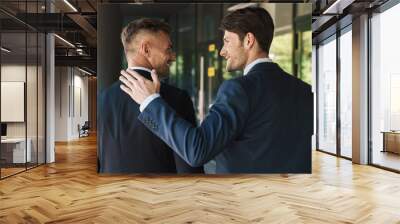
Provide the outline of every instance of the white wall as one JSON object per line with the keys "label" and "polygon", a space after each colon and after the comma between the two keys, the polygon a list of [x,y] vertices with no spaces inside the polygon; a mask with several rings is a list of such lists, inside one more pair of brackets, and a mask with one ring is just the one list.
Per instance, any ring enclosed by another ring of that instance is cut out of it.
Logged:
{"label": "white wall", "polygon": [[55,70],[55,141],[68,141],[68,122],[67,124],[69,114],[68,113],[68,99],[69,101],[68,90],[69,83],[68,68],[66,67],[56,67]]}
{"label": "white wall", "polygon": [[[32,88],[27,88],[27,103],[29,108],[27,112],[28,128],[28,137],[30,137],[29,134],[33,132],[31,129],[36,131],[36,125],[37,115],[32,111],[36,112],[37,103],[36,92],[36,80],[31,77],[33,74],[36,78],[36,66],[29,66],[25,67],[25,65],[13,64],[6,64],[1,66],[1,81],[11,81],[25,82],[26,74],[28,77],[28,81],[29,87],[35,86]],[[26,122],[7,122],[7,137],[25,137],[25,130]],[[7,110],[7,108],[2,108],[2,110]],[[27,74],[25,73],[27,68]]]}
{"label": "white wall", "polygon": [[[26,70],[25,63],[24,65],[12,64],[1,65],[1,81],[11,81],[26,82],[25,77],[26,73],[25,68]],[[23,122],[9,122],[11,123],[7,123],[7,136],[10,137],[25,137],[25,123]],[[7,110],[7,108],[1,108],[1,110]]]}
{"label": "white wall", "polygon": [[[73,91],[74,97],[73,95],[74,101],[73,115],[72,124],[72,135],[78,137],[78,130],[77,128],[78,124],[83,125],[85,121],[88,121],[88,77],[86,76],[82,76],[83,73],[81,73],[77,70],[73,70],[75,71],[74,80],[74,93]],[[76,74],[77,71],[79,72],[77,76]]]}
{"label": "white wall", "polygon": [[79,138],[78,137],[78,124],[82,126],[88,119],[88,77],[75,68],[69,67],[56,67],[56,75],[55,108],[55,141],[67,141]]}
{"label": "white wall", "polygon": [[[44,116],[44,95],[45,91],[43,88],[44,84],[43,80],[44,76],[41,66],[31,65],[25,66],[25,64],[20,64],[15,63],[11,64],[3,64],[1,67],[1,80],[7,82],[24,82],[26,87],[26,105],[24,104],[21,112],[26,114],[26,119],[22,122],[7,122],[7,138],[25,138],[25,134],[29,140],[31,151],[32,159],[31,161],[36,162],[37,157],[39,159],[38,163],[44,163],[44,154],[45,146],[44,133],[45,135],[44,127],[45,123]],[[9,113],[15,113],[15,111],[6,111],[13,109],[9,107],[4,107],[0,109]],[[2,98],[7,96],[2,95]]]}

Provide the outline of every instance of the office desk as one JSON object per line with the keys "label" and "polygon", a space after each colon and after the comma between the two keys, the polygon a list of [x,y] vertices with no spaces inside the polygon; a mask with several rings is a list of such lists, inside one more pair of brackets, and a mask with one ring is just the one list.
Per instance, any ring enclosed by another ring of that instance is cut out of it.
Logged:
{"label": "office desk", "polygon": [[[6,163],[20,163],[31,162],[31,146],[32,142],[30,138],[27,138],[27,141],[25,142],[25,138],[7,138],[5,139],[1,139],[1,155],[2,159],[4,159]],[[27,142],[28,143],[25,152],[25,144]]]}
{"label": "office desk", "polygon": [[394,132],[391,131],[387,132],[380,132],[383,133],[383,151],[381,152],[390,152],[400,154],[400,132]]}

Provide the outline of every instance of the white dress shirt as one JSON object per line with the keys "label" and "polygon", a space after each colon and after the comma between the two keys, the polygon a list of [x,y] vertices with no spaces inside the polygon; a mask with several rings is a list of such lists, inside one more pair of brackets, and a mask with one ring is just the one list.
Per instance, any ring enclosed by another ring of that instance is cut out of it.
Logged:
{"label": "white dress shirt", "polygon": [[[247,74],[251,69],[252,68],[257,64],[267,62],[271,62],[273,61],[269,58],[259,58],[253,61],[245,67],[244,71],[244,75],[248,75]],[[160,97],[160,94],[156,93],[149,96],[144,100],[140,106],[140,112],[142,112],[147,106],[150,102],[159,97]],[[142,67],[133,67],[131,68],[139,69]],[[147,69],[145,68],[143,69],[144,71],[146,69],[147,72]]]}
{"label": "white dress shirt", "polygon": [[271,62],[273,61],[269,58],[259,58],[253,61],[245,67],[244,71],[244,75],[248,75],[247,74],[251,69],[252,68],[257,64],[267,62]]}
{"label": "white dress shirt", "polygon": [[135,66],[129,67],[130,70],[143,70],[148,72],[151,73],[151,70],[145,67]]}

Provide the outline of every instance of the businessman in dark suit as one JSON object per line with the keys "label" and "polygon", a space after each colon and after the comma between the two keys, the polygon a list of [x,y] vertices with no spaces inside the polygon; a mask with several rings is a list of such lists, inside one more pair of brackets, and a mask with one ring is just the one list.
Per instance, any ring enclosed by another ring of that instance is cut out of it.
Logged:
{"label": "businessman in dark suit", "polygon": [[[137,118],[140,112],[139,105],[130,99],[119,87],[122,82],[118,81],[101,93],[99,101],[99,161],[99,171],[103,173],[203,173],[202,164],[195,168],[190,166],[170,149],[167,145],[144,126]],[[131,22],[124,28],[121,34],[121,39],[123,44],[128,65],[128,70],[135,71],[143,78],[151,80],[150,70],[154,68],[161,77],[165,77],[169,71],[169,65],[175,60],[175,56],[169,35],[170,29],[168,25],[162,21],[151,19],[140,19]],[[195,116],[192,102],[188,94],[184,91],[164,83],[160,87],[160,94],[171,107],[184,119],[192,125],[196,124]]]}
{"label": "businessman in dark suit", "polygon": [[230,13],[223,19],[221,27],[224,31],[224,45],[220,53],[227,61],[227,71],[244,70],[244,76],[223,82],[219,89],[215,101],[208,114],[199,127],[194,126],[175,113],[162,96],[157,96],[159,85],[155,72],[152,73],[153,81],[144,80],[134,72],[121,71],[120,80],[125,84],[120,87],[134,100],[140,104],[142,109],[138,119],[150,130],[162,139],[177,153],[190,164],[194,166],[202,165],[212,159],[216,159],[217,173],[311,173],[311,140],[313,125],[313,99],[311,89],[309,85],[283,71],[277,64],[272,62],[268,57],[270,46],[273,38],[274,28],[272,19],[268,12],[261,8],[244,8]]}

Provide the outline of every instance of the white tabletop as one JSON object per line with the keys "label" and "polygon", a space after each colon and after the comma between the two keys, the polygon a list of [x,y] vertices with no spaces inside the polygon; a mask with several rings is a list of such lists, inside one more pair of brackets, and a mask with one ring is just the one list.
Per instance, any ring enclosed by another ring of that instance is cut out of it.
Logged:
{"label": "white tabletop", "polygon": [[[5,139],[1,139],[1,143],[17,143],[24,142],[25,140],[25,138],[7,138]],[[29,139],[28,140],[29,142]]]}

